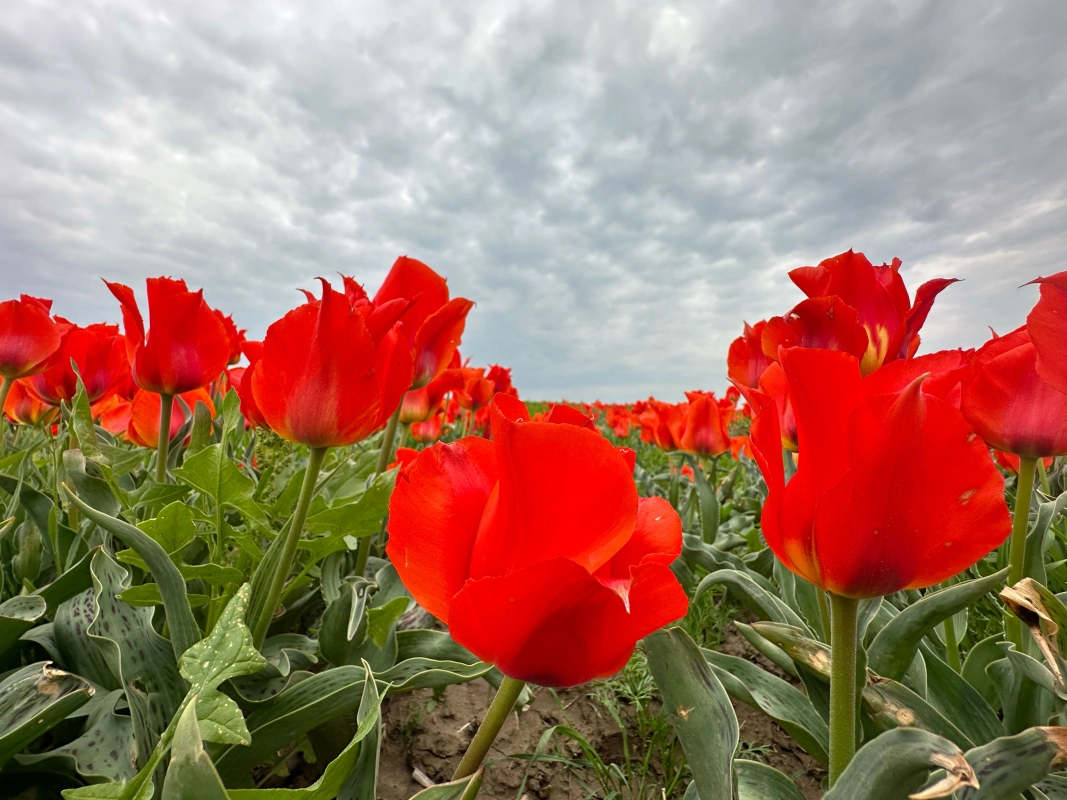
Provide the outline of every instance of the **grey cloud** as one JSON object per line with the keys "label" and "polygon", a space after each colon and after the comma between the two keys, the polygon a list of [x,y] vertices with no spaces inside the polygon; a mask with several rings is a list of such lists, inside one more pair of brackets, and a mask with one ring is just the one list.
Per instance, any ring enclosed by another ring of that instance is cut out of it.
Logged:
{"label": "grey cloud", "polygon": [[82,321],[118,317],[116,305],[97,277],[136,283],[155,273],[184,276],[255,335],[300,299],[293,289],[342,270],[374,287],[397,254],[417,256],[448,276],[453,291],[476,300],[463,349],[477,363],[509,363],[524,396],[627,400],[654,394],[672,399],[688,388],[723,388],[726,347],[747,320],[784,312],[801,298],[785,272],[855,246],[877,263],[899,255],[910,289],[935,276],[966,278],[940,296],[924,332],[927,349],[981,343],[987,324],[1004,331],[1020,324],[1036,293],[1018,284],[1062,268],[1067,245],[1067,141],[1061,113],[1067,89],[1067,6],[1053,0],[977,5],[960,0],[894,3],[518,2],[296,4],[100,2],[52,2],[12,10],[0,22],[0,265],[8,295],[22,290],[55,297],[57,311]]}

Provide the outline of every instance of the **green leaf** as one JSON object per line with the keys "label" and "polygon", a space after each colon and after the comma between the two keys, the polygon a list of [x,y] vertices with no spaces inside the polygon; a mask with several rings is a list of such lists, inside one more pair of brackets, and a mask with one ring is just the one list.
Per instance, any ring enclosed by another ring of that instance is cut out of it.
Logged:
{"label": "green leaf", "polygon": [[422,658],[411,658],[396,664],[377,675],[377,679],[388,684],[388,694],[427,688],[439,689],[449,685],[467,682],[486,675],[492,669],[492,665],[481,662],[471,664]]}
{"label": "green leaf", "polygon": [[193,411],[193,422],[191,430],[189,443],[186,449],[186,457],[193,455],[210,445],[213,432],[211,410],[201,401],[197,401]]}
{"label": "green leaf", "polygon": [[175,477],[223,506],[227,506],[239,512],[249,519],[266,523],[266,514],[253,499],[255,487],[254,481],[240,470],[234,462],[225,456],[222,442],[205,448],[185,460],[182,466],[175,470]]}
{"label": "green leaf", "polygon": [[216,688],[227,679],[256,672],[266,665],[265,659],[253,645],[251,633],[244,621],[250,590],[249,584],[244,584],[224,608],[215,626],[207,637],[188,648],[179,661],[179,668],[182,675],[190,684],[190,694],[202,695]]}
{"label": "green leaf", "polygon": [[412,796],[411,800],[474,800],[480,789],[484,774],[484,768],[477,771],[474,775],[424,789]]}
{"label": "green leaf", "polygon": [[171,554],[179,552],[196,537],[196,528],[192,510],[183,502],[173,502],[163,508],[155,518],[148,519],[138,524],[138,528],[161,546],[166,553]]}
{"label": "green leaf", "polygon": [[16,757],[20,764],[32,766],[36,769],[71,774],[76,773],[91,781],[128,781],[136,772],[136,752],[131,719],[128,713],[116,713],[116,707],[120,701],[125,702],[125,693],[121,690],[113,690],[101,699],[87,721],[85,731],[77,738],[66,744],[38,754],[21,754]]}
{"label": "green leaf", "polygon": [[383,606],[367,609],[367,633],[378,648],[385,648],[390,630],[406,611],[411,600],[407,597],[398,597],[389,601]]}
{"label": "green leaf", "polygon": [[0,768],[16,754],[90,700],[95,691],[89,682],[78,676],[51,667],[49,662],[38,662],[14,671],[0,682]]}
{"label": "green leaf", "polygon": [[252,738],[250,746],[229,746],[216,759],[216,765],[227,786],[248,786],[250,771],[287,743],[302,736],[325,721],[358,708],[363,692],[366,673],[362,667],[342,666],[313,675],[286,688],[284,692],[258,705],[245,719]]}
{"label": "green leaf", "polygon": [[902,679],[915,658],[921,640],[937,625],[953,614],[972,605],[991,590],[1002,586],[1007,574],[1007,569],[986,577],[969,580],[929,594],[902,611],[880,631],[868,649],[868,664],[870,669],[879,675],[898,681]]}
{"label": "green leaf", "polygon": [[1034,727],[1015,736],[999,738],[988,744],[967,752],[966,760],[972,766],[977,777],[978,787],[964,788],[957,793],[959,800],[998,800],[1017,796],[1044,778],[1052,771],[1059,768],[1067,757],[1067,728],[1055,727]]}
{"label": "green leaf", "polygon": [[757,584],[749,574],[733,570],[727,569],[714,572],[706,576],[699,585],[696,592],[696,598],[711,586],[720,585],[726,586],[734,596],[753,612],[774,622],[793,626],[800,629],[810,636],[810,630],[799,615],[773,594]]}
{"label": "green leaf", "polygon": [[383,519],[388,511],[388,505],[396,475],[395,469],[377,476],[363,494],[354,502],[316,511],[313,507],[305,525],[305,531],[314,534],[323,534],[312,538],[303,538],[298,547],[310,552],[312,561],[316,561],[331,553],[354,548],[359,538],[379,533]]}
{"label": "green leaf", "polygon": [[738,781],[738,800],[804,800],[804,796],[797,787],[794,782],[777,770],[765,764],[749,760],[737,759],[734,763]]}
{"label": "green leaf", "polygon": [[[1056,704],[1054,695],[1034,681],[1019,668],[1029,657],[1017,653],[1014,659],[1005,658],[991,663],[986,669],[997,690],[1003,714],[1004,729],[1010,734],[1018,734],[1031,727],[1046,724]],[[1002,643],[1005,653],[1010,646]]]}
{"label": "green leaf", "polygon": [[[974,783],[974,774],[959,748],[949,741],[926,731],[910,728],[899,728],[880,735],[861,748],[823,800],[906,800],[910,797],[944,797],[966,782]],[[935,769],[946,769],[950,782],[943,786],[949,790],[939,794],[915,795]]]}
{"label": "green leaf", "polygon": [[[320,778],[311,786],[299,789],[235,789],[230,792],[231,800],[332,800],[339,795],[342,786],[352,773],[361,755],[361,744],[380,726],[380,706],[383,698],[378,694],[375,680],[364,681],[358,716],[359,721],[355,734],[343,751],[328,765]],[[371,793],[359,796],[373,797],[373,786]]]}
{"label": "green leaf", "polygon": [[203,747],[201,732],[197,723],[196,704],[190,703],[182,713],[175,730],[171,752],[171,758],[162,789],[161,800],[230,800],[209,756]]}
{"label": "green leaf", "polygon": [[174,653],[177,657],[200,639],[200,631],[193,615],[182,576],[162,546],[153,538],[127,522],[105,514],[88,506],[69,490],[66,495],[78,508],[96,524],[120,538],[137,552],[151,570],[162,595]]}
{"label": "green leaf", "polygon": [[[147,583],[129,588],[120,593],[119,598],[124,602],[136,607],[148,607],[164,605],[164,601],[160,592],[158,584],[152,583]],[[190,593],[187,597],[190,607],[200,607],[206,605],[211,599],[206,595]]]}
{"label": "green leaf", "polygon": [[70,449],[63,452],[62,460],[66,484],[74,487],[80,497],[89,505],[106,514],[113,515],[119,512],[120,504],[106,481],[89,473],[89,467],[99,469],[93,462],[87,461],[80,450]]}
{"label": "green leaf", "polygon": [[739,736],[736,717],[726,692],[696,645],[682,628],[676,627],[654,632],[643,640],[651,673],[663,697],[663,708],[684,749],[702,800],[733,800],[735,783],[732,760]]}
{"label": "green leaf", "polygon": [[893,680],[874,676],[861,692],[865,710],[882,730],[899,727],[909,727],[923,729],[949,740],[962,749],[973,747],[974,743],[954,724],[908,687]]}
{"label": "green leaf", "polygon": [[999,697],[994,683],[987,673],[988,665],[1005,657],[999,643],[1003,640],[1003,636],[1000,632],[983,640],[973,647],[966,657],[961,672],[962,677],[970,684],[995,711],[999,709]]}
{"label": "green leaf", "polygon": [[46,616],[53,617],[58,607],[64,602],[79,594],[92,586],[92,581],[90,567],[92,559],[101,548],[96,548],[86,554],[72,566],[49,584],[37,590],[34,594],[45,599],[47,605]]}
{"label": "green leaf", "polygon": [[61,793],[66,800],[151,800],[154,789],[152,781],[146,781],[138,786],[132,796],[127,794],[129,783],[106,783],[94,784],[74,789],[66,789]]}
{"label": "green leaf", "polygon": [[785,681],[769,673],[747,660],[714,651],[701,650],[725,689],[730,695],[772,718],[788,733],[814,758],[824,765],[828,763],[828,727],[805,694]]}
{"label": "green leaf", "polygon": [[8,650],[16,646],[19,639],[25,631],[32,627],[37,620],[44,616],[47,608],[47,601],[39,595],[14,596],[0,604],[0,657],[4,656]]}
{"label": "green leaf", "polygon": [[356,652],[365,639],[367,631],[367,603],[371,583],[364,578],[352,577],[342,583],[338,600],[329,604],[323,616],[318,635],[320,651],[326,659],[336,666],[355,663]]}
{"label": "green leaf", "polygon": [[709,544],[714,543],[718,532],[720,520],[720,512],[719,503],[714,487],[717,458],[712,461],[712,479],[711,483],[695,457],[687,456],[693,471],[700,513],[702,537],[704,541]]}
{"label": "green leaf", "polygon": [[983,744],[1005,734],[1003,725],[996,713],[977,690],[944,662],[935,656],[924,652],[924,659],[927,665],[928,685],[927,698],[930,704],[956,725],[974,743]]}
{"label": "green leaf", "polygon": [[72,361],[76,376],[76,393],[71,402],[72,410],[70,421],[70,427],[77,440],[80,451],[90,458],[103,462],[105,457],[100,449],[89,403],[86,390],[77,367]]}

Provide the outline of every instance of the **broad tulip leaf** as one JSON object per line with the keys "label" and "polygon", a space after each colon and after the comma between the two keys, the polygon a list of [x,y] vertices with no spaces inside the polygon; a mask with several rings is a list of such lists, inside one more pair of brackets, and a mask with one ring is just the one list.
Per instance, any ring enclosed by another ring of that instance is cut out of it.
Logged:
{"label": "broad tulip leaf", "polygon": [[725,689],[730,695],[753,708],[770,716],[814,758],[824,765],[828,763],[828,731],[827,724],[815,709],[806,695],[790,684],[744,659],[709,650],[701,650]]}
{"label": "broad tulip leaf", "polygon": [[387,670],[378,674],[375,678],[388,684],[390,694],[426,688],[442,688],[449,685],[467,682],[486,675],[492,669],[492,665],[481,662],[470,664],[421,658],[412,658],[398,663]]}
{"label": "broad tulip leaf", "polygon": [[885,678],[875,677],[862,690],[864,709],[882,730],[898,727],[919,728],[933,733],[951,741],[963,750],[973,747],[974,743],[953,723],[918,695],[902,684]]}
{"label": "broad tulip leaf", "polygon": [[771,766],[758,762],[738,758],[734,763],[738,784],[738,800],[804,800],[804,796],[793,781]]}
{"label": "broad tulip leaf", "polygon": [[196,703],[189,703],[179,718],[172,742],[170,763],[163,783],[161,800],[229,800],[229,796],[209,756],[203,747],[201,730],[198,725]]}
{"label": "broad tulip leaf", "polygon": [[710,481],[695,457],[687,456],[693,471],[695,485],[699,506],[702,536],[704,542],[711,544],[715,541],[718,532],[720,521],[720,507],[715,488],[715,460],[712,461],[712,480]]}
{"label": "broad tulip leaf", "polygon": [[366,673],[362,667],[342,666],[313,675],[287,688],[280,694],[266,702],[258,704],[245,720],[251,735],[251,744],[247,746],[229,746],[216,758],[216,765],[227,786],[248,786],[250,770],[287,743],[302,736],[313,728],[339,715],[353,711],[360,705]]}
{"label": "broad tulip leaf", "polygon": [[973,647],[966,657],[960,675],[978,692],[994,711],[999,710],[999,697],[994,682],[987,673],[987,667],[994,662],[1005,657],[999,643],[1003,641],[1003,635],[998,633],[983,640]]}
{"label": "broad tulip leaf", "polygon": [[749,574],[727,569],[714,572],[706,576],[697,587],[696,596],[712,586],[723,585],[750,610],[773,622],[790,625],[800,629],[807,635],[811,635],[810,629],[797,613],[772,593],[758,585]]}
{"label": "broad tulip leaf", "polygon": [[697,646],[682,628],[674,627],[649,634],[644,640],[650,671],[663,697],[663,708],[683,747],[702,800],[734,800],[735,782],[732,761],[739,737],[737,719],[726,692]]}
{"label": "broad tulip leaf", "polygon": [[[958,747],[948,740],[923,730],[911,728],[898,728],[880,735],[861,748],[823,800],[899,800],[946,797],[962,785],[976,785],[973,770]],[[938,769],[946,770],[946,781],[932,794],[925,792],[918,794],[932,771]]]}
{"label": "broad tulip leaf", "polygon": [[388,511],[388,505],[397,471],[391,470],[378,476],[356,501],[329,508],[315,509],[314,505],[305,525],[306,532],[322,535],[303,538],[298,547],[309,552],[312,561],[317,561],[334,552],[352,549],[358,544],[358,539],[378,533],[383,519]]}
{"label": "broad tulip leaf", "polygon": [[1055,536],[1050,524],[1067,508],[1067,491],[1054,499],[1039,504],[1035,522],[1027,534],[1025,544],[1024,575],[1043,584],[1047,583],[1045,556]]}
{"label": "broad tulip leaf", "polygon": [[1067,760],[1067,727],[1034,727],[1014,736],[1001,738],[966,753],[966,760],[973,767],[979,786],[961,789],[956,796],[961,800],[998,800],[1017,796],[1046,777],[1052,771],[1060,768]]}
{"label": "broad tulip leaf", "polygon": [[46,616],[53,618],[57,609],[61,604],[91,587],[92,583],[90,568],[91,561],[99,547],[88,552],[83,556],[72,566],[65,571],[49,584],[37,590],[34,594],[43,598],[47,603]]}
{"label": "broad tulip leaf", "polygon": [[736,630],[762,655],[783,671],[795,677],[799,677],[795,664],[785,651],[759,634],[750,626],[735,619],[733,623]]}
{"label": "broad tulip leaf", "polygon": [[[141,607],[151,607],[165,604],[158,585],[154,583],[147,583],[131,587],[123,591],[119,596],[122,601],[132,606]],[[193,608],[204,606],[209,602],[210,598],[205,595],[191,593],[187,595],[189,606]]]}
{"label": "broad tulip leaf", "polygon": [[946,618],[971,605],[988,592],[1003,584],[1007,569],[986,577],[963,582],[927,595],[898,614],[876,636],[867,651],[869,668],[879,675],[898,681],[902,679],[914,660],[922,638]]}
{"label": "broad tulip leaf", "polygon": [[781,590],[782,599],[791,607],[799,611],[810,629],[819,640],[825,641],[829,638],[823,627],[823,622],[819,608],[817,592],[822,591],[802,577],[797,575],[783,566],[779,560],[775,557],[772,571]]}
{"label": "broad tulip leaf", "polygon": [[16,757],[21,764],[68,774],[76,773],[91,781],[128,781],[136,772],[135,760],[136,754],[131,717],[126,713],[116,713],[116,706],[126,698],[123,690],[114,690],[102,698],[87,721],[85,730],[81,736],[66,744],[38,754],[21,754]]}
{"label": "broad tulip leaf", "polygon": [[45,615],[47,607],[47,601],[39,595],[24,595],[11,598],[0,604],[0,657],[4,656],[8,650],[16,646],[19,639],[38,620]]}
{"label": "broad tulip leaf", "polygon": [[1002,722],[980,693],[959,674],[934,655],[923,652],[927,669],[929,703],[957,726],[973,743],[982,744],[1006,734]]}
{"label": "broad tulip leaf", "polygon": [[63,470],[66,484],[74,487],[80,497],[89,505],[103,513],[110,515],[118,514],[121,506],[105,479],[88,474],[87,468],[93,465],[84,456],[81,450],[69,449],[63,452]]}
{"label": "broad tulip leaf", "polygon": [[183,578],[165,550],[155,539],[129,523],[91,508],[68,490],[68,499],[96,524],[120,538],[138,553],[151,570],[161,593],[174,653],[177,658],[200,639],[200,631],[192,612]]}
{"label": "broad tulip leaf", "polygon": [[1048,589],[1030,578],[1025,578],[1016,585],[1003,589],[1000,594],[1001,599],[1026,627],[1046,660],[1059,688],[1062,693],[1067,683],[1067,662],[1064,658],[1067,635],[1061,635],[1061,631],[1067,624],[1067,607]]}
{"label": "broad tulip leaf", "polygon": [[342,583],[338,599],[328,605],[323,615],[318,634],[319,646],[323,656],[331,663],[337,666],[356,663],[355,654],[367,635],[367,604],[371,583],[364,578],[352,577]]}
{"label": "broad tulip leaf", "polygon": [[[231,789],[230,800],[331,800],[340,796],[342,787],[350,776],[361,758],[363,746],[372,743],[377,752],[377,742],[373,734],[380,726],[380,707],[383,697],[379,695],[374,679],[363,682],[363,691],[357,716],[358,724],[354,735],[342,752],[328,765],[320,778],[311,786],[298,789]],[[375,786],[369,786],[370,792],[356,797],[373,797]]]}
{"label": "broad tulip leaf", "polygon": [[53,668],[50,662],[38,662],[18,669],[0,681],[0,767],[4,766],[17,753],[90,700],[94,693],[93,687],[84,678]]}
{"label": "broad tulip leaf", "polygon": [[[1047,723],[1054,708],[1054,696],[1025,675],[1019,672],[1015,665],[1022,659],[1011,660],[1005,658],[988,665],[987,671],[997,690],[1003,712],[1003,722],[1005,730],[1010,734],[1017,734],[1029,728]],[[1029,658],[1021,654],[1016,654],[1025,658]]]}

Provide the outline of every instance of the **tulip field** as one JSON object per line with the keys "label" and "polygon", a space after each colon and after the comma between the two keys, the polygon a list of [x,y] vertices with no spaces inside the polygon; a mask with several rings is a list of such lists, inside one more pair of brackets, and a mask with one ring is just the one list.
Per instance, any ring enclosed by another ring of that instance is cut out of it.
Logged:
{"label": "tulip field", "polygon": [[765,321],[743,323],[726,357],[729,385],[625,404],[552,402],[525,396],[504,365],[473,366],[461,355],[463,328],[476,309],[427,264],[402,256],[372,294],[354,276],[321,283],[256,341],[179,279],[149,278],[145,287],[107,283],[120,324],[74,325],[49,300],[26,296],[0,302],[0,797],[84,800],[570,799],[685,800],[1064,800],[1067,796],[1067,389],[1067,273],[1038,278],[1040,298],[1016,330],[993,335],[981,348],[924,352],[920,331],[952,279],[905,287],[898,260],[878,266],[851,250],[787,274],[799,291],[795,307]]}

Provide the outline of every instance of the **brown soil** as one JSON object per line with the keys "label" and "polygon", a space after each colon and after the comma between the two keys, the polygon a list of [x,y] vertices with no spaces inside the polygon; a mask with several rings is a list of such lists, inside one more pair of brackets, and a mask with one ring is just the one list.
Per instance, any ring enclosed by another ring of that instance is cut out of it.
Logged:
{"label": "brown soil", "polygon": [[[553,693],[542,688],[524,713],[511,717],[496,741],[479,797],[495,800],[519,800],[524,794],[528,800],[568,800],[587,797],[593,777],[588,770],[575,774],[562,764],[543,761],[530,765],[528,761],[507,756],[534,752],[544,731],[553,725],[566,724],[578,730],[608,763],[621,761],[622,735],[615,722],[590,699],[588,686]],[[436,783],[449,780],[492,698],[493,689],[483,681],[448,687],[436,701],[429,689],[387,699],[384,708],[385,737],[382,749],[378,796],[382,800],[405,800],[424,787],[412,777],[415,769]],[[745,705],[734,702],[743,741],[760,749],[748,757],[761,759],[795,781],[806,798],[816,800],[822,796],[821,782],[826,772],[771,719]],[[730,625],[720,651],[752,660],[783,678],[790,679],[762,657]],[[581,756],[577,746],[561,737],[556,740],[568,756]]]}

